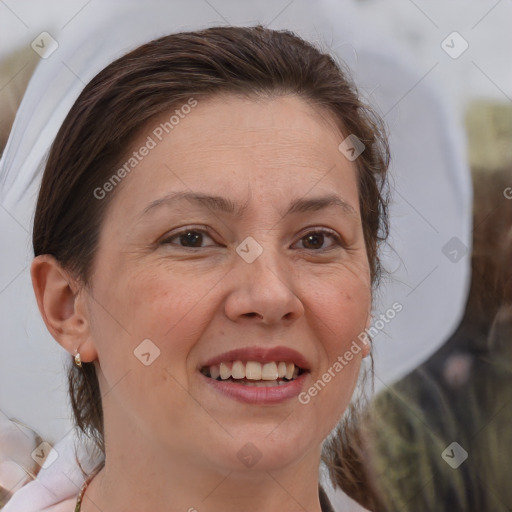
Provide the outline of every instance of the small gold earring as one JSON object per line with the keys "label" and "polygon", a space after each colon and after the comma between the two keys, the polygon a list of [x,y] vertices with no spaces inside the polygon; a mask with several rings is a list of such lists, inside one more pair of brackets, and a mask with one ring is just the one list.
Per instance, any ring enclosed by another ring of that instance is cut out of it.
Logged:
{"label": "small gold earring", "polygon": [[74,359],[75,365],[81,368],[82,366],[81,358],[80,357],[80,353],[76,350],[75,349],[76,355],[75,354]]}

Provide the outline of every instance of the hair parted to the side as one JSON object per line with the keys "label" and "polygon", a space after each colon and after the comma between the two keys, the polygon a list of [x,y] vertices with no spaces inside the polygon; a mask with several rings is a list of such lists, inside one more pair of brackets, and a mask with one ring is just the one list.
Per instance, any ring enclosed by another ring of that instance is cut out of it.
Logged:
{"label": "hair parted to the side", "polygon": [[[187,103],[191,96],[199,101],[217,94],[229,93],[256,96],[296,95],[328,114],[335,120],[343,138],[354,134],[366,147],[357,159],[359,198],[364,236],[373,286],[377,284],[380,273],[378,246],[388,235],[386,179],[389,160],[389,151],[382,120],[360,100],[355,87],[335,60],[289,31],[275,31],[258,26],[253,27],[215,27],[199,31],[172,34],[144,44],[107,66],[88,83],[66,117],[51,148],[43,177],[36,208],[33,235],[34,255],[51,254],[86,287],[90,286],[91,270],[106,209],[116,194],[115,189],[99,201],[92,192],[105,183],[122,160],[134,139],[152,118]],[[81,369],[72,364],[69,373],[69,392],[76,426],[95,441],[104,454],[104,433],[101,395],[93,362],[83,364]],[[365,491],[356,492],[360,468],[351,460],[349,472],[341,473],[337,483],[364,505]],[[345,433],[346,442],[351,443],[348,429]]]}

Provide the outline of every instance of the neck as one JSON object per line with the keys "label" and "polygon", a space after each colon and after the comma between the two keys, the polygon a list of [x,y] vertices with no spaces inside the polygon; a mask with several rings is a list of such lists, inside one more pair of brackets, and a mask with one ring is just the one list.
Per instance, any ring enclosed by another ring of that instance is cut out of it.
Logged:
{"label": "neck", "polygon": [[129,509],[141,512],[160,510],[197,512],[210,511],[236,512],[243,510],[250,512],[295,512],[299,509],[315,512],[321,512],[318,488],[318,463],[312,464],[308,455],[289,467],[274,470],[254,471],[207,470],[204,465],[195,465],[189,460],[179,460],[175,457],[142,457],[132,451],[117,457],[107,452],[104,466],[92,480],[86,490],[82,503],[81,512],[104,510],[111,512],[121,512]]}
{"label": "neck", "polygon": [[[182,409],[167,420],[148,425],[138,420],[143,414],[122,407],[114,390],[105,396],[109,403],[104,408],[105,466],[91,482],[84,495],[81,512],[96,512],[100,510],[111,512],[166,510],[170,511],[275,512],[295,512],[299,510],[321,512],[318,485],[321,445],[325,435],[321,428],[311,432],[298,428],[296,421],[288,420],[290,413],[276,420],[276,410],[262,411],[260,421],[239,425],[236,419],[227,417],[222,425],[197,412],[197,406],[187,398]],[[254,465],[246,467],[239,454],[248,444],[260,457]],[[209,422],[198,427],[191,418]]]}

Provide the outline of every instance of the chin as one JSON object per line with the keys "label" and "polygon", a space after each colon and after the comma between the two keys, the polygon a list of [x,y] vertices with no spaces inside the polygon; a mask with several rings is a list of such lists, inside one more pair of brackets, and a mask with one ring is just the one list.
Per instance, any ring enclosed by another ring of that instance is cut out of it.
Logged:
{"label": "chin", "polygon": [[296,464],[305,456],[313,451],[319,456],[323,439],[312,439],[311,434],[312,430],[307,430],[302,422],[296,431],[290,433],[290,425],[282,421],[278,423],[247,426],[229,430],[233,437],[228,440],[226,444],[216,443],[217,450],[216,462],[222,461],[223,470],[240,472],[249,475],[254,472],[263,471],[274,472]]}

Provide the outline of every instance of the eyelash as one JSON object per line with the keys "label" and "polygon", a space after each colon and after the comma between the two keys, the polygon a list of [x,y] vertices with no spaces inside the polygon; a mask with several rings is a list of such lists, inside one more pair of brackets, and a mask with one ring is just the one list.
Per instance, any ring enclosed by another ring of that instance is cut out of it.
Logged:
{"label": "eyelash", "polygon": [[[345,248],[345,244],[340,236],[336,233],[330,230],[323,228],[316,229],[313,229],[305,233],[298,241],[300,241],[312,234],[319,234],[326,235],[332,239],[337,246]],[[162,240],[158,245],[176,245],[170,241],[189,232],[206,234],[209,238],[214,239],[208,234],[207,230],[191,227],[193,228],[186,228]],[[301,249],[307,251],[311,251],[316,253],[325,252],[332,250],[333,246],[323,249]],[[203,249],[206,247],[188,247],[177,245],[179,248],[192,251],[196,251],[198,249]]]}

